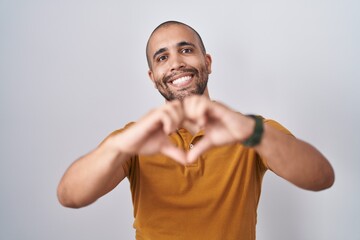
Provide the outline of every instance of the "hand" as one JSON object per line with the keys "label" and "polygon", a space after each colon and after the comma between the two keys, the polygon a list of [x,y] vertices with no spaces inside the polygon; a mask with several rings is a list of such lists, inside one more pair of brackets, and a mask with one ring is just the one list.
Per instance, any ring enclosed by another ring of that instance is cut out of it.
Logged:
{"label": "hand", "polygon": [[189,123],[194,124],[205,130],[205,135],[189,152],[187,156],[187,164],[191,163],[195,161],[197,157],[210,148],[214,146],[219,146],[232,143],[242,142],[252,134],[255,124],[254,120],[230,109],[224,105],[216,102],[211,101],[207,98],[200,96],[192,96],[188,98],[185,98],[183,103],[184,115],[184,125]]}
{"label": "hand", "polygon": [[118,147],[123,152],[131,154],[138,154],[149,155],[159,153],[166,155],[172,158],[176,161],[182,164],[186,163],[186,153],[173,145],[169,140],[168,135],[176,130],[182,123],[184,116],[181,102],[176,100],[168,103],[157,109],[152,111],[146,115],[135,124],[120,134],[115,137],[114,141]]}

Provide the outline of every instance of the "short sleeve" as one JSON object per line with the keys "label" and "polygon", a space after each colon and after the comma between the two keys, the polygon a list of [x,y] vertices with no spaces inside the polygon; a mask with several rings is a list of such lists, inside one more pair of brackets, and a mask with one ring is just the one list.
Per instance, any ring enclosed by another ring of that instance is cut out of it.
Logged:
{"label": "short sleeve", "polygon": [[[123,127],[124,128],[118,129],[109,134],[99,145],[101,145],[109,138],[115,135],[119,134],[128,128],[135,123],[133,122],[131,122],[127,124]],[[129,176],[131,169],[132,162],[134,157],[132,157],[130,158],[122,164],[122,167],[124,172],[127,177],[129,177]]]}
{"label": "short sleeve", "polygon": [[[276,129],[288,135],[293,136],[293,134],[286,128],[282,125],[276,121],[271,119],[264,119],[264,124],[267,124]],[[260,157],[262,164],[266,169],[270,169],[265,158]]]}

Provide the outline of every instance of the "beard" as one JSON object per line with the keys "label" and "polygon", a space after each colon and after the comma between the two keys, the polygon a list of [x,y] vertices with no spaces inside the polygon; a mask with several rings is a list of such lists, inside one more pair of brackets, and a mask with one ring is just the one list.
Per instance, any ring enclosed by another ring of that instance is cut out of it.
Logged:
{"label": "beard", "polygon": [[[208,79],[208,74],[204,66],[199,70],[192,68],[187,68],[175,73],[157,80],[156,83],[156,87],[160,93],[167,101],[171,101],[177,99],[181,101],[187,96],[196,95],[202,95],[207,87]],[[192,75],[193,81],[195,81],[195,85],[185,87],[181,89],[174,91],[170,89],[169,84],[169,80],[176,75],[184,73],[191,73]]]}

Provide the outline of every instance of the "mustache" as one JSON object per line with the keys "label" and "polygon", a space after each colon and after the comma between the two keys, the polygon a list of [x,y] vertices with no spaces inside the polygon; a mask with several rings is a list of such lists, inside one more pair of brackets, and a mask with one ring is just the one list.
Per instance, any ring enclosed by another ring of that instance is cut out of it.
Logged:
{"label": "mustache", "polygon": [[199,71],[197,69],[193,68],[189,68],[187,69],[183,69],[180,71],[175,72],[167,76],[164,76],[162,80],[162,81],[165,85],[169,80],[177,75],[185,73],[190,73],[196,76],[200,75],[199,74]]}

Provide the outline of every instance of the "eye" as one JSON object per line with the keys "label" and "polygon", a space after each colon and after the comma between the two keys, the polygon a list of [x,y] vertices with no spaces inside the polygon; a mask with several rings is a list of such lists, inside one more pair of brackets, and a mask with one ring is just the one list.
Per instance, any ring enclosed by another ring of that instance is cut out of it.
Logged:
{"label": "eye", "polygon": [[161,55],[163,56],[159,56],[157,59],[158,63],[159,62],[163,61],[167,59],[167,56],[165,55]]}
{"label": "eye", "polygon": [[194,51],[192,49],[188,48],[184,48],[183,50],[182,48],[180,52],[183,53],[191,53]]}

